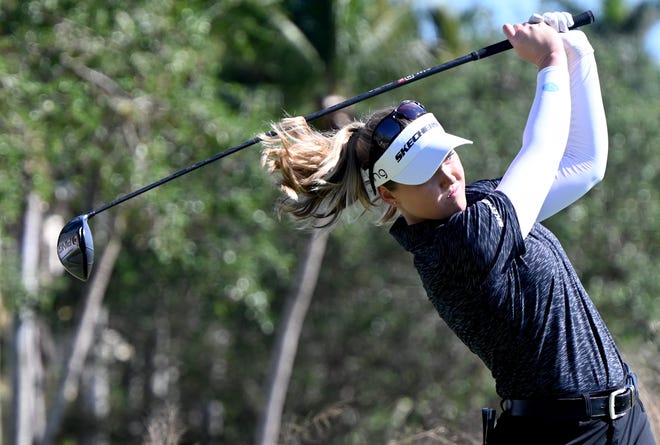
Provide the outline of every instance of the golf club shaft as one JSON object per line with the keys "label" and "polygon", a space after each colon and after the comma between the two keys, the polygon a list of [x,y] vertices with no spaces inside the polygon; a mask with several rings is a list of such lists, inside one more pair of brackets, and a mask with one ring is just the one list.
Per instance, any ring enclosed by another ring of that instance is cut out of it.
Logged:
{"label": "golf club shaft", "polygon": [[[482,59],[513,48],[511,44],[507,39],[497,43],[481,48],[466,55],[439,65],[432,67],[404,77],[361,94],[337,104],[305,116],[306,121],[311,121],[370,98],[433,75],[472,61]],[[89,218],[166,183],[243,149],[261,142],[259,136],[237,145],[200,162],[178,171],[153,183],[132,192],[89,212],[85,215]],[[586,11],[573,16],[574,24],[571,29],[590,24],[594,22],[594,17],[591,11]]]}

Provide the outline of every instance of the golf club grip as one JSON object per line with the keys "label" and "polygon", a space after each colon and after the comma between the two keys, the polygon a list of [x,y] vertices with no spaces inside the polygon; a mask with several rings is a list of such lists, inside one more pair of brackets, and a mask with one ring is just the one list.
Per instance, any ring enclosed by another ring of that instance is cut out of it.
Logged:
{"label": "golf club grip", "polygon": [[573,15],[574,25],[569,28],[574,29],[583,26],[591,24],[595,22],[595,17],[591,10],[588,10],[583,12],[576,15]]}
{"label": "golf club grip", "polygon": [[[475,51],[472,54],[475,60],[484,58],[513,48],[509,40],[504,40]],[[581,26],[592,24],[595,20],[593,13],[589,10],[586,11],[573,16],[574,25],[568,29],[575,29]]]}

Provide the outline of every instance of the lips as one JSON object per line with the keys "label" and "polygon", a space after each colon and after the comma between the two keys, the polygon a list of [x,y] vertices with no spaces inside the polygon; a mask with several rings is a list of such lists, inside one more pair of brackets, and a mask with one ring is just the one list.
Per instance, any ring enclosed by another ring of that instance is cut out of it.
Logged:
{"label": "lips", "polygon": [[460,187],[458,183],[456,183],[449,188],[446,194],[446,197],[451,199],[455,198],[458,192]]}

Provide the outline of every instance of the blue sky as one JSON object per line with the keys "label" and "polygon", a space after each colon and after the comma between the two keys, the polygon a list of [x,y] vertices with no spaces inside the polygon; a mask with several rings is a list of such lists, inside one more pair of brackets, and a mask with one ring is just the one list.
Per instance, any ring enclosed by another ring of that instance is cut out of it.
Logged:
{"label": "blue sky", "polygon": [[[524,1],[516,0],[466,0],[458,2],[455,0],[414,0],[414,3],[420,7],[431,5],[440,5],[454,8],[459,12],[468,9],[479,7],[492,11],[493,17],[493,26],[499,26],[504,23],[513,23],[522,21],[526,19],[534,12],[541,12],[541,0],[528,0]],[[660,22],[658,22],[650,31],[646,39],[646,48],[655,60],[660,64]],[[597,20],[601,8],[602,0],[576,0],[576,4],[582,7],[581,11],[591,9]],[[633,6],[641,2],[641,0],[628,0],[625,2]]]}

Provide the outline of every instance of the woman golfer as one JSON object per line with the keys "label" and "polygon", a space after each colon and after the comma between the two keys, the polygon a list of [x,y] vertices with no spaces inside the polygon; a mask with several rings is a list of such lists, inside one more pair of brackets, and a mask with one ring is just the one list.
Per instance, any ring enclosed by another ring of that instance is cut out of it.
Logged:
{"label": "woman golfer", "polygon": [[622,359],[611,336],[556,237],[539,223],[577,200],[604,177],[607,153],[607,131],[593,49],[581,31],[567,31],[573,20],[566,12],[532,16],[531,23],[504,25],[503,31],[520,57],[538,67],[537,84],[520,151],[500,179],[482,180],[466,185],[464,171],[455,148],[472,142],[445,132],[437,119],[418,102],[406,100],[393,109],[375,113],[366,123],[353,122],[331,134],[322,134],[310,128],[303,118],[289,118],[273,126],[277,136],[262,135],[265,144],[264,161],[271,171],[279,173],[281,188],[287,193],[280,207],[300,220],[323,225],[333,224],[345,208],[357,202],[368,209],[378,198],[389,206],[381,221],[395,220],[389,232],[411,254],[431,303],[457,336],[483,361],[493,374],[503,410],[488,444],[655,444],[638,392],[636,379]]}

